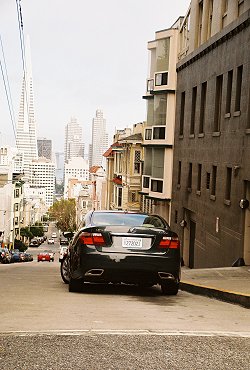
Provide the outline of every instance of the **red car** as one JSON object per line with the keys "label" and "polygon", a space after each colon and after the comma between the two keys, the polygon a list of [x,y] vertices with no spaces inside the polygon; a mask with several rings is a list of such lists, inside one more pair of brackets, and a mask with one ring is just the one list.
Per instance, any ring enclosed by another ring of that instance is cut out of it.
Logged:
{"label": "red car", "polygon": [[37,262],[42,261],[49,261],[50,263],[51,258],[49,253],[47,252],[40,252],[37,256]]}

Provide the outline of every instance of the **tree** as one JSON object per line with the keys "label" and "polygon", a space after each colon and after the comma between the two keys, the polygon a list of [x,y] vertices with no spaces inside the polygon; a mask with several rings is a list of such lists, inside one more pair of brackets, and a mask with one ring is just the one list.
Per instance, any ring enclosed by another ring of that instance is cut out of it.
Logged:
{"label": "tree", "polygon": [[24,237],[31,239],[33,238],[33,234],[31,232],[29,227],[24,227],[26,228],[21,228],[20,230],[20,234],[23,238]]}
{"label": "tree", "polygon": [[65,231],[69,231],[74,232],[76,229],[76,208],[75,199],[71,199],[65,200],[66,199],[62,199],[58,201],[57,201],[50,207],[48,211],[50,218],[51,219],[56,221],[56,224],[57,228],[64,232]]}

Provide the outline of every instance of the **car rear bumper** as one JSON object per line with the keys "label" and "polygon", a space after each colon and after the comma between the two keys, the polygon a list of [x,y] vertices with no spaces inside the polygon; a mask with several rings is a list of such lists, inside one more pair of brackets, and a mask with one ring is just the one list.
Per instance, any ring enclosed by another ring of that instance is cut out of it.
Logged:
{"label": "car rear bumper", "polygon": [[89,282],[113,282],[136,283],[147,283],[156,284],[167,279],[179,282],[180,278],[180,258],[179,253],[173,253],[170,255],[159,256],[153,255],[120,254],[112,253],[108,254],[93,253],[89,254],[82,254],[80,257],[80,265],[76,270],[71,269],[72,278],[77,279],[79,278]]}

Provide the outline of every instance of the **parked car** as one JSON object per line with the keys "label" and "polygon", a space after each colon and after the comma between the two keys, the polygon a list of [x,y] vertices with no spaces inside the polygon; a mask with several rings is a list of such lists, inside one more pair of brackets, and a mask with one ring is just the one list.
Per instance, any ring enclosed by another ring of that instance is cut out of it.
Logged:
{"label": "parked car", "polygon": [[26,252],[24,253],[25,257],[25,261],[30,262],[28,261],[33,261],[33,255],[29,253]]}
{"label": "parked car", "polygon": [[69,241],[66,237],[62,236],[61,235],[59,242],[60,240],[60,245],[68,245],[69,243]]}
{"label": "parked car", "polygon": [[57,235],[54,231],[51,236],[53,237],[51,238],[57,238]]}
{"label": "parked car", "polygon": [[11,251],[12,257],[12,261],[15,262],[20,262],[20,251],[18,250],[13,250]]}
{"label": "parked car", "polygon": [[53,238],[49,238],[47,241],[48,244],[54,244],[54,242],[55,242]]}
{"label": "parked car", "polygon": [[32,239],[30,242],[29,247],[39,247],[39,243],[37,239]]}
{"label": "parked car", "polygon": [[67,274],[68,278],[70,292],[75,292],[81,290],[84,282],[121,283],[136,284],[140,286],[152,286],[160,283],[163,294],[170,295],[175,295],[178,293],[180,277],[180,243],[177,234],[171,230],[167,222],[161,216],[121,211],[89,211],[85,217],[84,222],[84,227],[77,232],[69,247],[69,253],[66,258],[69,266]]}
{"label": "parked car", "polygon": [[5,264],[10,263],[12,258],[11,255],[10,250],[9,252],[8,248],[0,248],[0,262]]}
{"label": "parked car", "polygon": [[50,254],[47,252],[40,252],[39,254],[38,252],[37,258],[37,262],[44,261],[49,261],[50,263],[51,257],[50,259]]}

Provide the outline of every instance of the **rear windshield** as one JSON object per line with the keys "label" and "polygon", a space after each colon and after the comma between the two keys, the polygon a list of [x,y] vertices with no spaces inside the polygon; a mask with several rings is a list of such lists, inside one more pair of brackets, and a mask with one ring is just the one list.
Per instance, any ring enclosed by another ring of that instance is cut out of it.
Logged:
{"label": "rear windshield", "polygon": [[163,228],[167,226],[161,219],[156,216],[151,216],[143,214],[119,213],[106,213],[104,212],[100,213],[96,212],[98,213],[93,213],[92,218],[92,222],[93,224],[98,226],[103,225],[118,225],[137,226],[154,227]]}

